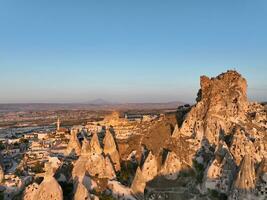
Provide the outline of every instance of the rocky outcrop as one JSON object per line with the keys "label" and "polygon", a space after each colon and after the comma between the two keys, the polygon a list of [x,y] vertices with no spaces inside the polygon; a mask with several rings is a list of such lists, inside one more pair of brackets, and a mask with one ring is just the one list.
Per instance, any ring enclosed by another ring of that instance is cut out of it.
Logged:
{"label": "rocky outcrop", "polygon": [[0,163],[0,183],[3,181],[4,177],[4,171],[2,165]]}
{"label": "rocky outcrop", "polygon": [[255,153],[255,149],[253,143],[246,135],[245,131],[243,130],[239,127],[238,127],[232,132],[234,132],[230,148],[231,153],[234,157],[235,161],[237,165],[240,165],[241,161],[247,152],[249,152],[253,154]]}
{"label": "rocky outcrop", "polygon": [[254,199],[254,192],[256,184],[255,168],[254,165],[253,159],[252,159],[250,154],[246,154],[243,159],[239,168],[239,170],[235,181],[233,185],[232,194],[230,198],[231,199],[237,200],[246,199]]}
{"label": "rocky outcrop", "polygon": [[81,154],[81,156],[89,156],[91,152],[91,148],[90,143],[85,137],[82,143]]}
{"label": "rocky outcrop", "polygon": [[196,139],[200,142],[205,137],[211,145],[216,145],[218,142],[220,133],[229,131],[232,121],[236,121],[245,117],[245,113],[248,104],[247,99],[246,91],[247,85],[246,81],[241,75],[234,71],[229,71],[211,79],[202,75],[200,83],[201,87],[197,101],[197,103],[190,111],[187,115],[179,131],[175,131],[174,137],[178,137],[180,135],[192,137]]}
{"label": "rocky outcrop", "polygon": [[81,183],[78,183],[76,191],[74,195],[74,200],[88,200],[92,199],[90,197],[90,195],[88,191],[85,186]]}
{"label": "rocky outcrop", "polygon": [[90,145],[90,149],[91,147],[92,154],[102,154],[103,151],[100,145],[97,133],[94,133],[91,140]]}
{"label": "rocky outcrop", "polygon": [[116,174],[112,163],[109,157],[107,156],[105,159],[105,165],[104,169],[105,173],[104,174],[105,178],[107,178],[111,180],[116,178]]}
{"label": "rocky outcrop", "polygon": [[256,191],[256,195],[259,200],[263,200],[267,199],[267,157],[265,157],[260,164],[257,171],[256,187],[258,190]]}
{"label": "rocky outcrop", "polygon": [[121,168],[120,163],[120,158],[119,153],[117,149],[115,141],[113,137],[113,136],[109,130],[107,130],[105,135],[103,143],[104,143],[104,152],[106,156],[110,156],[110,158],[113,164],[116,171],[120,171]]}
{"label": "rocky outcrop", "polygon": [[116,178],[116,174],[112,163],[109,157],[110,156],[105,156],[101,153],[103,153],[103,151],[100,145],[97,134],[94,134],[91,140],[90,145],[90,155],[85,159],[87,159],[86,166],[86,170],[90,175],[91,176],[101,178],[106,178],[111,180]]}
{"label": "rocky outcrop", "polygon": [[[139,162],[142,150],[140,143],[147,147],[148,156],[144,153],[140,163],[141,169],[138,167],[130,189],[135,196],[144,194],[145,187],[153,192],[161,180],[167,184],[181,181],[186,187],[181,187],[179,193],[185,193],[198,199],[197,193],[209,198],[216,194],[218,198],[227,196],[231,199],[253,199],[261,197],[266,198],[263,194],[266,189],[266,173],[261,171],[255,175],[256,168],[265,169],[265,162],[264,157],[267,153],[267,117],[264,107],[256,103],[249,103],[247,99],[247,82],[237,71],[230,70],[214,78],[202,76],[200,82],[201,88],[198,93],[197,102],[194,106],[183,106],[171,120],[167,114],[148,122],[132,123],[119,117],[119,113],[114,113],[103,121],[104,126],[112,125],[117,139],[127,140],[127,144],[119,146],[120,152],[118,152],[115,139],[108,129],[103,142],[103,150],[100,144],[98,137],[102,140],[102,134],[93,134],[90,144],[85,138],[81,151],[81,155],[74,165],[73,177],[83,177],[77,180],[83,179],[86,173],[91,177],[95,177],[112,180],[116,178],[115,171],[121,171],[120,159],[125,160],[131,152],[135,152]],[[159,166],[160,160],[169,151],[162,167]],[[180,177],[178,172],[183,172]],[[115,181],[113,185],[118,186]],[[163,153],[163,149],[168,150]]]}
{"label": "rocky outcrop", "polygon": [[139,166],[136,171],[134,179],[131,185],[132,194],[138,199],[143,199],[144,197],[144,192],[146,185],[146,183],[154,179],[158,174],[158,165],[156,157],[153,155],[151,151],[150,151],[142,167],[142,171]]}
{"label": "rocky outcrop", "polygon": [[161,170],[161,175],[163,175],[166,179],[173,180],[177,179],[180,172],[182,168],[182,164],[180,160],[174,152],[168,152],[167,158],[166,159]]}
{"label": "rocky outcrop", "polygon": [[69,142],[66,150],[66,154],[69,155],[80,155],[81,153],[81,145],[77,137],[77,131],[75,130],[71,130],[71,133]]}
{"label": "rocky outcrop", "polygon": [[90,176],[101,178],[106,178],[111,180],[115,178],[116,178],[116,174],[112,164],[109,158],[107,156],[106,159],[103,155],[99,154],[95,154],[96,155],[91,155],[86,164],[86,168]]}
{"label": "rocky outcrop", "polygon": [[136,171],[134,179],[132,183],[131,188],[133,194],[136,195],[144,194],[144,190],[146,185],[146,181],[140,168],[139,166]]}
{"label": "rocky outcrop", "polygon": [[35,196],[36,196],[39,186],[37,183],[34,183],[26,187],[26,189],[24,191],[23,196],[23,200],[36,200]]}
{"label": "rocky outcrop", "polygon": [[82,156],[79,157],[79,158],[74,164],[72,172],[72,179],[74,180],[78,180],[79,182],[83,182],[84,177],[87,171],[87,166],[86,166],[88,161],[88,157]]}
{"label": "rocky outcrop", "polygon": [[80,183],[87,187],[88,188],[92,188],[91,179],[88,175],[87,177],[87,164],[88,160],[90,157],[91,153],[91,149],[90,142],[85,138],[83,141],[82,146],[81,155],[78,160],[74,163],[72,173],[72,180],[73,180],[77,183],[75,184]]}
{"label": "rocky outcrop", "polygon": [[[197,103],[186,113],[178,116],[183,117],[175,127],[172,137],[177,144],[176,147],[188,148],[188,153],[180,151],[187,156],[187,160],[181,159],[179,154],[178,156],[183,164],[186,160],[188,165],[195,169],[194,162],[189,162],[192,160],[201,165],[205,170],[203,181],[204,191],[211,190],[215,190],[220,193],[227,194],[237,194],[245,198],[245,194],[252,194],[251,190],[258,190],[255,186],[255,178],[253,174],[255,168],[263,159],[267,149],[266,141],[267,141],[266,133],[267,129],[266,114],[264,107],[256,103],[250,103],[247,99],[247,85],[246,81],[240,74],[235,71],[230,70],[214,78],[210,78],[202,76],[200,82],[201,88],[198,94]],[[243,174],[250,177],[245,181]],[[250,190],[242,184],[247,184],[247,187],[251,186]],[[237,167],[240,169],[238,175],[236,172]],[[233,181],[235,176],[240,177]],[[229,186],[235,185],[234,189]],[[246,156],[249,152],[250,158]],[[250,192],[239,192],[244,190]],[[185,141],[188,144],[184,145]],[[255,166],[251,162],[256,164]]]}
{"label": "rocky outcrop", "polygon": [[63,200],[63,193],[61,187],[58,183],[56,179],[54,177],[55,172],[57,169],[58,165],[57,164],[56,166],[54,162],[47,162],[45,168],[46,171],[44,175],[44,179],[40,185],[34,183],[27,187],[25,191],[24,192],[23,199],[26,200]]}
{"label": "rocky outcrop", "polygon": [[231,188],[231,184],[234,179],[234,178],[236,171],[236,166],[233,158],[226,144],[222,141],[221,141],[215,153],[215,157],[214,159],[207,168],[204,175],[204,179],[203,183],[205,189],[214,190],[215,190],[221,193],[228,194],[229,194]]}
{"label": "rocky outcrop", "polygon": [[40,185],[37,191],[36,192],[36,196],[35,194],[34,200],[63,200],[63,194],[62,190],[60,186],[54,177],[45,177],[43,181]]}
{"label": "rocky outcrop", "polygon": [[158,163],[156,158],[152,153],[151,151],[150,151],[143,165],[142,169],[142,173],[143,177],[146,182],[150,181],[157,176],[158,172]]}
{"label": "rocky outcrop", "polygon": [[131,191],[131,189],[121,184],[120,182],[116,181],[108,181],[108,187],[111,191],[112,192],[112,196],[116,199],[121,200],[125,199],[130,200],[135,200],[137,199],[133,197]]}

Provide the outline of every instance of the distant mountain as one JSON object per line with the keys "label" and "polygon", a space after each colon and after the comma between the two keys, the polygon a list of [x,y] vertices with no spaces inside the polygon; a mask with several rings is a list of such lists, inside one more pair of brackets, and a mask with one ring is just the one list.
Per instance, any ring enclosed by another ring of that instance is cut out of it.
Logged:
{"label": "distant mountain", "polygon": [[19,104],[21,103],[15,104],[0,104],[0,113],[5,112],[28,111],[38,111],[43,110],[41,111],[52,110],[78,110],[76,109],[83,110],[149,110],[154,109],[158,110],[163,109],[175,109],[179,106],[185,104],[184,102],[177,101],[173,102],[153,103],[116,103],[107,101],[103,99],[99,98],[88,102],[82,103],[25,103]]}
{"label": "distant mountain", "polygon": [[99,105],[109,105],[114,103],[108,101],[101,98],[97,98],[97,99],[92,100],[86,103],[86,104]]}

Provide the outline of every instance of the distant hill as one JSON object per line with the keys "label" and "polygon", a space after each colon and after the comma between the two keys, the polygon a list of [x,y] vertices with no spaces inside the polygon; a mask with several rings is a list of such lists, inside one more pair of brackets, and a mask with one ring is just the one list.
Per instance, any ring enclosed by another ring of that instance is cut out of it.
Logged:
{"label": "distant hill", "polygon": [[132,110],[163,109],[175,109],[179,106],[185,104],[185,103],[177,101],[177,102],[155,103],[114,103],[106,101],[102,99],[98,99],[85,103],[32,103],[10,104],[0,104],[0,112],[13,112],[34,111],[57,110]]}
{"label": "distant hill", "polygon": [[99,98],[92,100],[86,103],[86,104],[101,105],[108,105],[113,104],[113,103],[103,99]]}

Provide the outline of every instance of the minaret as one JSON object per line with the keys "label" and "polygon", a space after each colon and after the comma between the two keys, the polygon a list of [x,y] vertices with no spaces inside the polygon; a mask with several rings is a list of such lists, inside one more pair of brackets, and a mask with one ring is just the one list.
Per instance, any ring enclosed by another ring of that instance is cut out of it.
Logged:
{"label": "minaret", "polygon": [[60,129],[60,119],[58,117],[57,124],[57,131],[61,130]]}

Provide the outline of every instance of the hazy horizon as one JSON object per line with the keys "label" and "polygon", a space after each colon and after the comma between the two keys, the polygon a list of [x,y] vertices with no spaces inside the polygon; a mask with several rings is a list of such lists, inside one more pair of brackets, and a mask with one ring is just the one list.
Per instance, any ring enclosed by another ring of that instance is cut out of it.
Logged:
{"label": "hazy horizon", "polygon": [[215,2],[210,0],[200,2],[192,1],[145,1],[122,1],[110,2],[84,1],[72,3],[67,1],[14,1],[2,0],[0,6],[0,103],[81,103],[100,98],[112,102],[132,103],[149,102],[167,102],[178,101],[194,103],[199,86],[199,76],[204,75],[212,77],[231,69],[236,69],[248,81],[248,99],[259,101],[267,101],[267,83],[266,79],[267,69],[267,29],[265,25],[267,21],[267,2],[262,0],[254,1],[230,1]]}

